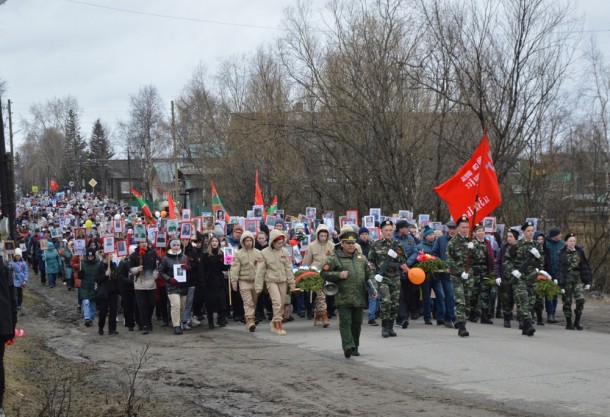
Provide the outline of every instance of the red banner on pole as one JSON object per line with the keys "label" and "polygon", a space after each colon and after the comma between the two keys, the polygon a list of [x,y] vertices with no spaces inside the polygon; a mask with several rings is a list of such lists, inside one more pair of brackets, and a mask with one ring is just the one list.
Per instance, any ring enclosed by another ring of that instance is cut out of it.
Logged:
{"label": "red banner on pole", "polygon": [[470,159],[461,167],[456,174],[444,183],[434,188],[438,195],[448,204],[452,218],[457,219],[464,215],[468,217],[471,224],[475,224],[493,211],[502,201],[498,182],[486,133],[481,142]]}

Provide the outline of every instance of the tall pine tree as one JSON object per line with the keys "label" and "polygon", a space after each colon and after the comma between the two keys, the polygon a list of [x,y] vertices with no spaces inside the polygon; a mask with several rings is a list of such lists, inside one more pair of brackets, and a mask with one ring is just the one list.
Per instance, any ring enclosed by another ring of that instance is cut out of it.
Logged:
{"label": "tall pine tree", "polygon": [[89,143],[89,162],[90,166],[94,167],[94,172],[100,184],[100,191],[105,192],[105,178],[107,177],[108,161],[115,155],[103,125],[98,118],[93,125],[91,137]]}
{"label": "tall pine tree", "polygon": [[70,108],[66,118],[66,126],[64,144],[64,152],[62,164],[62,185],[66,184],[70,181],[74,181],[78,187],[83,186],[83,173],[86,168],[83,162],[86,156],[87,144],[80,132],[80,127],[77,114]]}

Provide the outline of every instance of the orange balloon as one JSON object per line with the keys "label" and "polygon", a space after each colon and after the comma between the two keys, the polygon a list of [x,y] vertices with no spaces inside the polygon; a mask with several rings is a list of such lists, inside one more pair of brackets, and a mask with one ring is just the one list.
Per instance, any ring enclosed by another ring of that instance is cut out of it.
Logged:
{"label": "orange balloon", "polygon": [[426,275],[423,269],[416,267],[412,268],[410,268],[408,272],[408,277],[411,282],[415,285],[419,285],[423,283],[425,281]]}
{"label": "orange balloon", "polygon": [[161,217],[163,218],[167,217],[167,212],[165,211],[161,211]]}

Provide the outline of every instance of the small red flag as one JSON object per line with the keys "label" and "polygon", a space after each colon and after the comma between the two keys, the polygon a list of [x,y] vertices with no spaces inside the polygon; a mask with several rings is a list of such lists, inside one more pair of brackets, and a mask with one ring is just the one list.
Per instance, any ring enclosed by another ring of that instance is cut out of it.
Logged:
{"label": "small red flag", "polygon": [[59,189],[58,183],[54,180],[50,180],[50,187],[53,192],[57,191],[58,187]]}
{"label": "small red flag", "polygon": [[260,205],[264,206],[264,203],[260,186],[258,178],[259,178],[258,174],[258,170],[256,170],[255,179],[255,192],[254,205]]}
{"label": "small red flag", "polygon": [[472,225],[476,224],[500,205],[502,199],[494,165],[491,156],[491,152],[486,133],[472,156],[460,169],[456,174],[444,183],[434,188],[438,195],[448,204],[452,218],[457,219],[464,215],[468,217]]}
{"label": "small red flag", "polygon": [[175,203],[172,197],[170,192],[167,192],[167,194],[169,217],[171,219],[176,219],[175,208]]}

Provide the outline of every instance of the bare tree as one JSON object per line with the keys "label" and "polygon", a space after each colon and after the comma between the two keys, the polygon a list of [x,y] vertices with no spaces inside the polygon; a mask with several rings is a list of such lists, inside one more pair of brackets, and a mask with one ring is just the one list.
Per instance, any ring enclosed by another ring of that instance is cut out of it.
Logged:
{"label": "bare tree", "polygon": [[120,127],[126,146],[134,157],[135,162],[139,165],[142,176],[143,189],[141,193],[147,198],[151,198],[152,194],[151,181],[153,166],[153,159],[162,156],[168,156],[170,147],[170,137],[163,104],[156,87],[148,85],[141,88],[136,95],[132,95],[130,99],[130,119],[126,122],[121,122]]}

